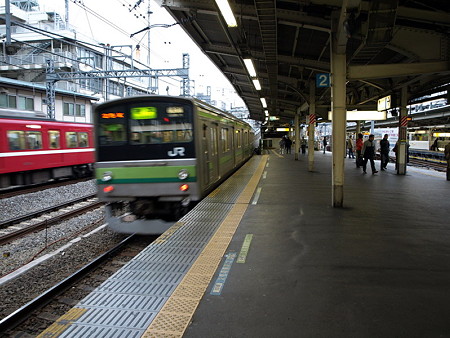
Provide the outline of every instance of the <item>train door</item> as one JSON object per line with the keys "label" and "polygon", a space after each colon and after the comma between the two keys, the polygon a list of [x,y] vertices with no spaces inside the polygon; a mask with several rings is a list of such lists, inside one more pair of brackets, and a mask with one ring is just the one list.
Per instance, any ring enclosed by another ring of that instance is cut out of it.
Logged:
{"label": "train door", "polygon": [[218,146],[219,142],[218,137],[219,136],[218,131],[218,124],[212,122],[210,130],[209,155],[210,162],[208,164],[210,183],[216,182],[220,178],[219,171],[219,157]]}
{"label": "train door", "polygon": [[236,135],[236,131],[237,131],[235,127],[232,127],[231,130],[232,135],[231,136],[231,146],[233,162],[232,164],[233,168],[235,168],[238,161],[237,158],[236,139],[235,141]]}
{"label": "train door", "polygon": [[203,187],[206,187],[211,184],[210,172],[209,168],[211,160],[210,157],[210,136],[209,138],[210,129],[205,121],[202,121],[202,141],[201,148],[202,160],[201,158],[202,164],[202,176],[203,178],[202,183]]}

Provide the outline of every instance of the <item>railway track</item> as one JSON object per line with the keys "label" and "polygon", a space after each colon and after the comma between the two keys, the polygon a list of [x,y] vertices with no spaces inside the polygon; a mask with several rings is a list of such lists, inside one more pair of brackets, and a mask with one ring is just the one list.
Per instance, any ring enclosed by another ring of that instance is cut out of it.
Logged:
{"label": "railway track", "polygon": [[439,171],[445,172],[447,167],[446,166],[445,164],[437,163],[435,163],[428,161],[418,159],[410,158],[410,164],[418,167],[427,168]]}
{"label": "railway track", "polygon": [[18,186],[13,188],[3,189],[0,190],[0,199],[8,198],[16,196],[21,195],[27,194],[44,190],[78,183],[87,181],[92,180],[92,177],[88,178],[74,179],[67,179],[44,183],[31,186]]}
{"label": "railway track", "polygon": [[132,258],[153,241],[157,237],[130,235],[112,248],[102,254],[63,280],[41,294],[0,321],[0,332],[4,332],[9,336],[31,335],[36,336],[44,329],[52,324],[54,320],[65,313],[74,305],[91,292],[94,287],[99,285]]}
{"label": "railway track", "polygon": [[0,245],[7,243],[13,240],[35,231],[43,229],[53,224],[58,223],[66,219],[79,215],[104,205],[96,199],[95,194],[91,194],[82,198],[71,200],[49,208],[44,209],[11,219],[0,222],[0,228],[3,232],[0,236]]}

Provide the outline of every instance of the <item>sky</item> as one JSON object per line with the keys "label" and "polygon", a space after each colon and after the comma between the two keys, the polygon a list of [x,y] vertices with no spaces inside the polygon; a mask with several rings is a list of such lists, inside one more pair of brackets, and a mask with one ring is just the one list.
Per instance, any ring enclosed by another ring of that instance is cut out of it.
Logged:
{"label": "sky", "polygon": [[[144,0],[137,6],[138,0],[74,0],[69,0],[69,24],[76,27],[78,39],[85,41],[89,40],[114,46],[124,45],[141,46],[140,61],[147,64],[148,38],[147,32],[138,33],[137,32],[148,26],[147,16],[148,8],[148,0]],[[228,80],[195,44],[178,24],[168,28],[155,27],[150,30],[150,64],[153,69],[182,68],[182,53],[190,53],[190,78],[195,81],[195,93],[206,93],[206,87],[211,85],[212,99],[229,102],[226,108],[230,109],[230,103],[234,106],[244,106],[243,102],[235,92]],[[153,13],[150,16],[150,25],[159,24],[171,24],[176,23],[167,11],[152,0],[149,7]],[[61,16],[65,17],[65,0],[38,0],[42,10],[59,12]],[[165,90],[166,84],[170,87],[169,95],[179,95],[179,78],[170,79],[166,78],[160,78],[160,94],[166,94]],[[98,16],[102,17],[111,24],[104,23]],[[133,33],[137,33],[131,38],[129,36]],[[130,51],[126,46],[123,50]]]}

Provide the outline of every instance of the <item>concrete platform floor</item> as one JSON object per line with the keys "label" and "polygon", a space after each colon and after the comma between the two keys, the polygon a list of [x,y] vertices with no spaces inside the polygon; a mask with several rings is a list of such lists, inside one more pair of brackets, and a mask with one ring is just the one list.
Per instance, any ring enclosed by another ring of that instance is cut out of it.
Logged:
{"label": "concrete platform floor", "polygon": [[227,251],[240,252],[246,234],[254,234],[245,264],[233,263],[221,295],[217,296],[209,293],[218,273],[204,296],[184,336],[191,337],[450,337],[450,182],[445,180],[445,174],[408,167],[407,175],[401,176],[395,174],[393,164],[389,164],[388,171],[364,175],[361,169],[356,169],[354,160],[346,159],[344,199],[344,208],[331,208],[331,153],[315,152],[315,172],[308,172],[307,156],[303,155],[296,162],[291,154],[281,156],[272,150],[264,175],[260,182],[260,194],[256,204],[249,206]]}

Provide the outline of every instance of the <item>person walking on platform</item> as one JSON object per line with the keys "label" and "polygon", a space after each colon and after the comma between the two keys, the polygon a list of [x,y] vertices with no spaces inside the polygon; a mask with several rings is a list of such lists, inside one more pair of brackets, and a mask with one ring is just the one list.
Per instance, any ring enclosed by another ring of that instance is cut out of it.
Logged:
{"label": "person walking on platform", "polygon": [[301,150],[302,154],[305,154],[306,152],[306,141],[304,137],[302,137],[301,144]]}
{"label": "person walking on platform", "polygon": [[387,170],[387,165],[389,162],[389,158],[390,144],[388,140],[388,134],[385,134],[383,138],[380,142],[380,146],[381,164],[381,169],[383,172],[386,168]]}
{"label": "person walking on platform", "polygon": [[370,159],[371,168],[372,170],[372,174],[376,174],[378,172],[375,167],[374,159],[375,155],[375,145],[374,136],[372,133],[370,136],[369,134],[369,139],[364,142],[362,150],[363,158],[364,159],[363,164],[363,173],[366,174],[366,169],[367,163]]}
{"label": "person walking on platform", "polygon": [[323,139],[323,153],[325,154],[327,144],[327,140],[326,135]]}
{"label": "person walking on platform", "polygon": [[286,136],[285,143],[286,154],[290,154],[291,152],[292,140],[288,137],[290,136]]}
{"label": "person walking on platform", "polygon": [[449,143],[445,146],[444,151],[444,153],[447,163],[446,177],[447,181],[450,181],[450,143]]}
{"label": "person walking on platform", "polygon": [[363,136],[360,132],[356,141],[356,167],[359,168],[362,164],[362,154],[363,140]]}
{"label": "person walking on platform", "polygon": [[285,136],[284,136],[280,139],[279,143],[280,149],[280,154],[284,154],[285,146]]}
{"label": "person walking on platform", "polygon": [[352,136],[350,135],[347,141],[348,155],[348,157],[353,159],[355,158],[353,150],[354,146],[352,138]]}

